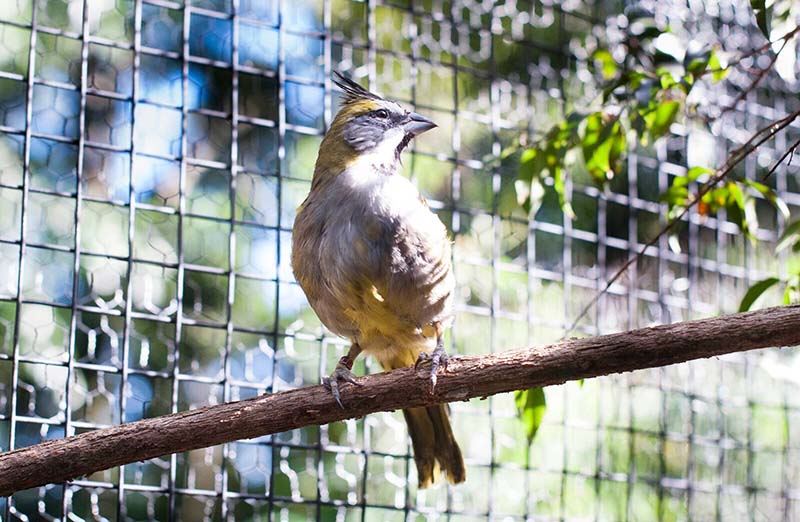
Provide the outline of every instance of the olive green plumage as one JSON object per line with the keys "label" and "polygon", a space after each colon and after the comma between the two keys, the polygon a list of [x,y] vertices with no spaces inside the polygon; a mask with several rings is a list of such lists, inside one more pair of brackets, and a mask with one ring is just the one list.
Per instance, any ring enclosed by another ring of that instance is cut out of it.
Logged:
{"label": "olive green plumage", "polygon": [[[338,402],[340,381],[352,381],[352,361],[362,350],[376,358],[385,370],[414,365],[421,354],[432,350],[446,360],[442,350],[442,333],[452,320],[452,296],[455,284],[451,268],[451,243],[446,229],[412,184],[399,173],[400,154],[413,137],[436,126],[428,119],[381,98],[340,76],[337,84],[344,89],[343,104],[321,143],[310,193],[298,211],[294,226],[292,260],[293,271],[314,310],[329,330],[352,341],[352,348],[328,381]],[[404,411],[417,465],[420,488],[435,481],[441,469],[452,484],[465,480],[465,467],[450,425],[445,405]]]}

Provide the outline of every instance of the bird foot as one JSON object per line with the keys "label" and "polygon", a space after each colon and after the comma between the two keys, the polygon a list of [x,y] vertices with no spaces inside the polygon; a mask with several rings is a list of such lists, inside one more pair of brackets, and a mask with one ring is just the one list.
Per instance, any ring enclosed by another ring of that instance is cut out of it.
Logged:
{"label": "bird foot", "polygon": [[431,361],[430,379],[431,381],[431,391],[434,391],[437,381],[437,373],[440,367],[446,370],[450,359],[444,349],[443,344],[436,343],[438,344],[432,353],[421,352],[415,364],[415,369],[421,364],[429,360]]}
{"label": "bird foot", "polygon": [[340,389],[341,382],[347,382],[357,386],[362,386],[356,379],[351,370],[353,362],[348,356],[343,356],[339,361],[335,369],[330,376],[322,378],[322,383],[332,394],[337,403],[341,409],[345,409],[341,400]]}

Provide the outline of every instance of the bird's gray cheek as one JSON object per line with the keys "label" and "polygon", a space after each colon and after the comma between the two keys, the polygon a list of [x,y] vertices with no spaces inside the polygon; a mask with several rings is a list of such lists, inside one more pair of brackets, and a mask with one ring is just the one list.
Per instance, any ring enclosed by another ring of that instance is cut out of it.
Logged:
{"label": "bird's gray cheek", "polygon": [[371,126],[363,125],[351,125],[345,129],[343,134],[345,141],[349,144],[356,150],[360,152],[373,148],[379,144],[383,133],[382,129]]}

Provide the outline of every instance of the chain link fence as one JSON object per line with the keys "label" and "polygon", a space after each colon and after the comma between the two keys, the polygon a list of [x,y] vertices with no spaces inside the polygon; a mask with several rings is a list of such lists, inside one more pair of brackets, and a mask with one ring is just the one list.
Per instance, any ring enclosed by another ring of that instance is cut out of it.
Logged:
{"label": "chain link fence", "polygon": [[[288,253],[295,210],[309,189],[317,147],[338,103],[331,72],[339,70],[433,118],[440,127],[417,141],[403,164],[453,234],[458,316],[448,340],[451,351],[474,355],[558,339],[608,275],[663,226],[665,206],[658,199],[671,180],[693,164],[714,165],[756,128],[800,106],[796,92],[773,76],[709,132],[674,125],[672,137],[630,152],[626,172],[601,190],[578,172],[568,183],[577,218],[565,220],[551,187],[533,220],[516,205],[513,165],[493,160],[523,132],[545,131],[571,102],[591,94],[585,44],[628,6],[620,0],[518,1],[185,0],[6,0],[0,3],[0,447],[3,451],[129,421],[311,384],[330,371],[347,346],[324,331],[292,276]],[[770,350],[549,388],[545,422],[529,448],[510,395],[452,405],[453,424],[468,465],[467,484],[418,491],[403,416],[395,412],[153,459],[0,498],[0,518],[7,521],[72,520],[410,521],[729,520],[800,521],[800,361],[792,351]],[[725,217],[693,216],[680,225],[674,249],[664,237],[611,291],[578,327],[586,335],[734,311],[749,282],[773,271],[786,259],[769,255],[781,217],[763,200],[757,207],[763,248],[754,249]],[[679,30],[721,41],[734,52],[760,46],[746,2],[671,0],[640,4]],[[780,135],[747,161],[742,174],[754,180],[792,141]],[[772,183],[796,215],[800,209],[799,166],[775,174]],[[375,362],[361,360],[356,373],[381,371]],[[734,100],[733,90],[713,102],[721,106]],[[747,84],[744,73],[730,83]]]}

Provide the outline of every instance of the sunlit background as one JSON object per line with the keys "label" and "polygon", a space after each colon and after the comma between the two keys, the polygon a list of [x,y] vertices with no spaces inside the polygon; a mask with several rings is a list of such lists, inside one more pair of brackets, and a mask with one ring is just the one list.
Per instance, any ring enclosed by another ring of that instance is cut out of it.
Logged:
{"label": "sunlit background", "polygon": [[[0,1],[0,451],[124,422],[316,383],[346,350],[346,342],[324,331],[292,276],[289,259],[294,212],[309,189],[317,147],[338,103],[331,72],[340,71],[436,120],[440,128],[416,141],[403,166],[453,233],[458,314],[447,344],[454,353],[477,354],[557,340],[613,270],[659,230],[666,218],[658,195],[689,165],[715,166],[755,129],[799,106],[795,86],[775,75],[710,130],[673,124],[673,136],[630,152],[625,174],[598,189],[585,172],[574,172],[568,186],[577,218],[565,220],[551,187],[533,220],[517,205],[513,159],[494,161],[523,133],[545,130],[575,103],[594,96],[585,49],[631,3],[653,9],[677,33],[722,38],[731,51],[762,45],[745,0],[635,2],[593,0],[496,2],[486,1],[286,0],[36,0]],[[298,521],[505,520],[800,520],[800,363],[792,351],[771,350],[549,388],[545,422],[530,448],[510,394],[452,405],[453,424],[467,462],[467,483],[419,492],[402,414],[384,414],[140,462],[0,499],[2,520],[253,520]],[[666,237],[599,302],[573,335],[588,335],[735,311],[747,285],[784,262],[771,254],[779,217],[763,200],[758,207],[763,250],[750,246],[732,221],[695,216],[678,227],[680,248],[669,248]],[[799,166],[795,165],[773,177],[771,182],[796,216],[800,208]],[[763,171],[789,144],[780,137],[745,162],[746,177]],[[735,94],[718,91],[700,103],[725,105]],[[374,360],[358,361],[356,373],[380,371]]]}

